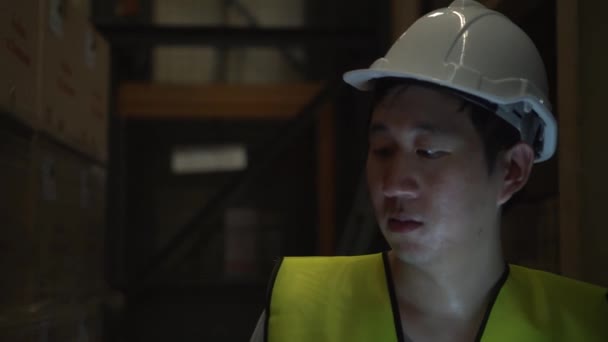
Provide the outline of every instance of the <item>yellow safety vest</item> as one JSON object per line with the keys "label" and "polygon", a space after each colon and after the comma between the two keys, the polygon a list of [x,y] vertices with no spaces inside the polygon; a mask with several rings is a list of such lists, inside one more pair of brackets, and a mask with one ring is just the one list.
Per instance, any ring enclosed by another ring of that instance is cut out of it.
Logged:
{"label": "yellow safety vest", "polygon": [[[285,341],[293,342],[308,341],[404,341],[386,253],[351,257],[296,257],[284,258],[276,271],[268,302],[266,334],[268,342]],[[509,265],[502,280],[497,284],[494,300],[488,308],[485,319],[478,334],[477,340],[487,342],[512,341],[608,341],[608,301],[606,289],[545,272],[513,265]]]}

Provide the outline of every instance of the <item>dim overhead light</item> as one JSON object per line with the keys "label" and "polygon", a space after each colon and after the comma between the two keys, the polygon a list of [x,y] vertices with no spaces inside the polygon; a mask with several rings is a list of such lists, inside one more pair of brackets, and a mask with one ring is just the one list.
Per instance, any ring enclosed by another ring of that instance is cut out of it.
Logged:
{"label": "dim overhead light", "polygon": [[244,170],[247,166],[247,155],[245,146],[239,145],[223,145],[219,146],[178,147],[173,150],[171,157],[171,169],[174,174],[189,174],[236,171]]}

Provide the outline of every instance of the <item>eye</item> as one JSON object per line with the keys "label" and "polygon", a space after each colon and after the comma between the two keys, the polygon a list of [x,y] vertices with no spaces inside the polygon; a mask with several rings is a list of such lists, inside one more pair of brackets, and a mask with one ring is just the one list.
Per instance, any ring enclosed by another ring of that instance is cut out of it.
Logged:
{"label": "eye", "polygon": [[438,159],[445,156],[449,154],[448,152],[439,150],[421,149],[417,149],[416,152],[418,156],[428,159]]}

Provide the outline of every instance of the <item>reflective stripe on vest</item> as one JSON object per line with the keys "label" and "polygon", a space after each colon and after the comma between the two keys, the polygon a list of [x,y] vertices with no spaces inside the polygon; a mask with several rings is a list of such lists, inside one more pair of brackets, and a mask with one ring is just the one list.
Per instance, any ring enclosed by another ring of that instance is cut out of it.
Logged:
{"label": "reflective stripe on vest", "polygon": [[[352,257],[306,257],[284,258],[275,278],[267,311],[268,317],[266,336],[269,342],[284,341],[296,342],[305,341],[402,341],[401,325],[392,311],[396,306],[389,270],[385,269],[383,254]],[[479,335],[482,342],[513,341],[608,341],[608,302],[606,298],[606,289],[544,272],[511,265],[508,276],[487,314],[487,321]]]}

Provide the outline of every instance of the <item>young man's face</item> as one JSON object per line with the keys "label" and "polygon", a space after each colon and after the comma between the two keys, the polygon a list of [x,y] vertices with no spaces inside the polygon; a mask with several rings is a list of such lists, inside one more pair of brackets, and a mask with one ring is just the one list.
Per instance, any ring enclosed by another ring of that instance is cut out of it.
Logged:
{"label": "young man's face", "polygon": [[368,186],[378,222],[383,234],[397,256],[405,262],[422,263],[435,261],[439,257],[447,257],[465,254],[476,248],[485,248],[498,237],[499,199],[503,183],[501,169],[490,174],[484,157],[483,144],[471,121],[468,106],[463,109],[462,100],[424,87],[413,85],[408,87],[394,87],[373,112],[370,127],[369,149],[367,163]]}

